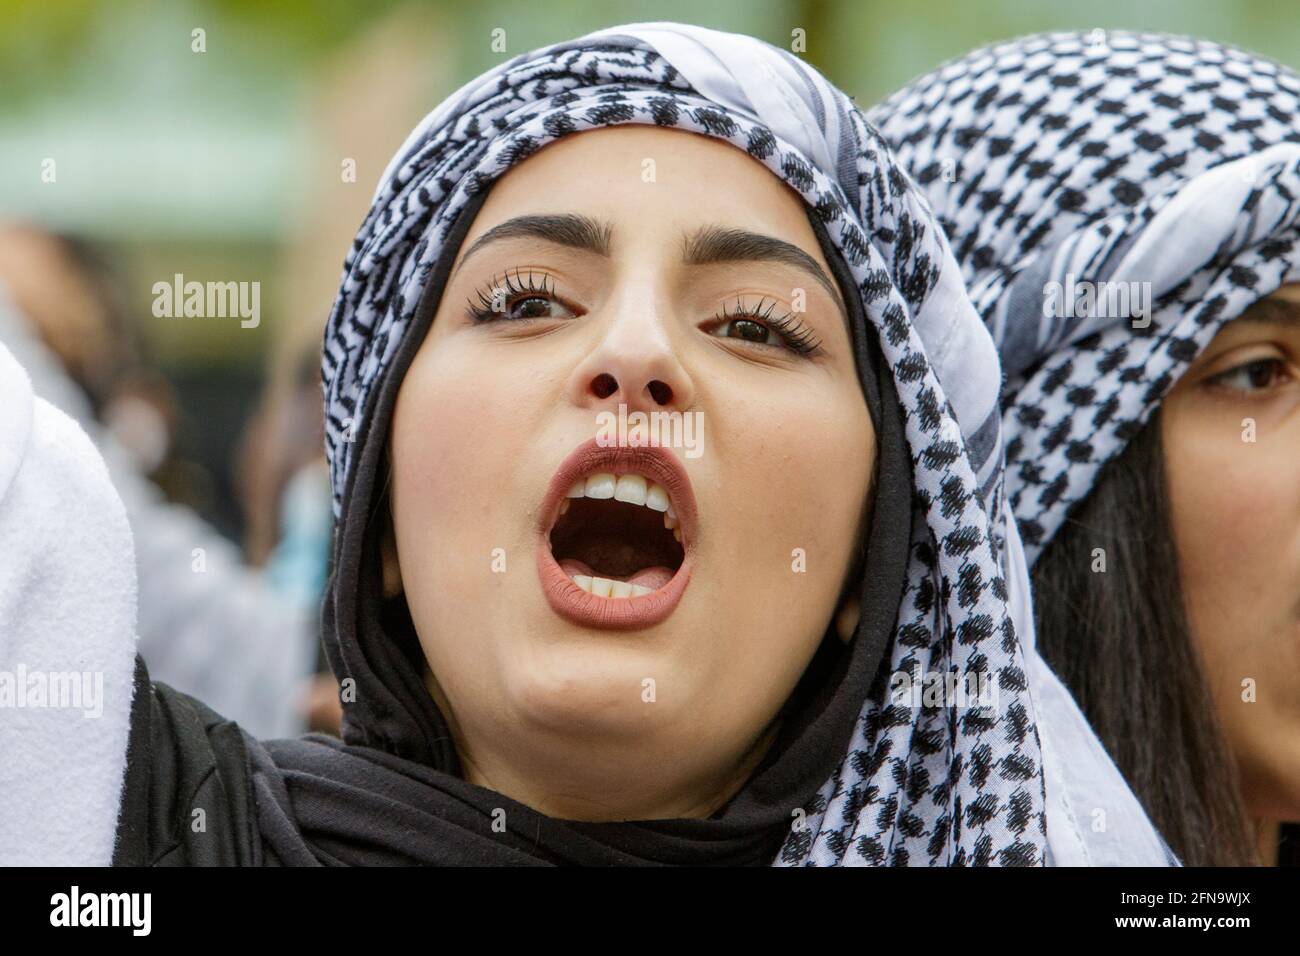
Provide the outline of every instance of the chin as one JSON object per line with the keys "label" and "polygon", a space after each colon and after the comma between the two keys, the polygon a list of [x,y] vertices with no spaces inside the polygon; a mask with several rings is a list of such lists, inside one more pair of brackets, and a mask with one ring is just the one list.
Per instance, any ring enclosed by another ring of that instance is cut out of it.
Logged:
{"label": "chin", "polygon": [[695,678],[690,671],[647,646],[633,647],[628,640],[612,642],[609,633],[576,634],[571,627],[540,644],[534,643],[527,653],[513,654],[506,666],[506,700],[515,719],[539,729],[569,735],[577,729],[597,735],[628,736],[669,722],[690,697]]}

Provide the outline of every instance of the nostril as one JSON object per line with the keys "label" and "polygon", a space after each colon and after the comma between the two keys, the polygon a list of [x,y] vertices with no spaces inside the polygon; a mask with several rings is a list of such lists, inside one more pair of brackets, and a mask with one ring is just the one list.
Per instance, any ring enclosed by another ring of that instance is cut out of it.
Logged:
{"label": "nostril", "polygon": [[602,373],[594,379],[591,386],[593,391],[598,398],[604,399],[618,390],[618,382],[613,376],[607,373]]}
{"label": "nostril", "polygon": [[654,380],[649,383],[648,387],[653,398],[660,405],[667,405],[672,399],[672,391],[671,387],[659,380]]}

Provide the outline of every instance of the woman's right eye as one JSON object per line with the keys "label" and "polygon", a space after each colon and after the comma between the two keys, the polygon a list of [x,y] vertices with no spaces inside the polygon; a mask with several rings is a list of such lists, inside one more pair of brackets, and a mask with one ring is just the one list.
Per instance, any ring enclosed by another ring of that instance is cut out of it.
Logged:
{"label": "woman's right eye", "polygon": [[[546,296],[530,294],[511,300],[503,300],[499,308],[494,302],[486,306],[471,306],[473,317],[478,321],[508,320],[515,321],[525,321],[537,319],[574,317],[572,312],[559,301]],[[555,314],[555,308],[562,310],[564,314]]]}
{"label": "woman's right eye", "polygon": [[[502,281],[494,283],[485,289],[476,290],[476,300],[467,300],[469,318],[477,322],[486,322],[502,320],[522,322],[540,319],[575,317],[574,313],[555,295],[554,287],[548,276],[542,275],[539,282],[530,270],[525,280],[517,271],[514,276],[507,274]],[[556,314],[556,309],[560,309],[562,314]]]}

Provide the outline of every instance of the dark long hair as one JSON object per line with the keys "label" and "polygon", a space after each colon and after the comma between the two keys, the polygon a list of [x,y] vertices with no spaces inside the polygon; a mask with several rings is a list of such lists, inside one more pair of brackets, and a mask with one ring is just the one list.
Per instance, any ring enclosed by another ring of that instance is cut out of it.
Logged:
{"label": "dark long hair", "polygon": [[1237,768],[1219,723],[1197,650],[1192,641],[1180,585],[1162,453],[1159,411],[1131,439],[1126,449],[1103,468],[1090,495],[1077,508],[1039,558],[1032,572],[1040,652],[1067,686],[1162,835],[1186,866],[1258,865],[1255,835],[1245,808]]}

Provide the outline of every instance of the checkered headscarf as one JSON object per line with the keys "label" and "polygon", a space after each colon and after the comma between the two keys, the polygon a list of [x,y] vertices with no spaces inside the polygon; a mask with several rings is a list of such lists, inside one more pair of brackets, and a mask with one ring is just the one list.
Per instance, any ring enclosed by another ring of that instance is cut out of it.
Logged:
{"label": "checkered headscarf", "polygon": [[997,354],[964,289],[959,268],[926,205],[851,100],[798,58],[757,39],[672,23],[619,26],[519,55],[466,84],[421,122],[386,170],[346,264],[324,342],[323,375],[335,520],[349,521],[349,493],[373,398],[409,325],[448,230],[467,199],[551,140],[584,130],[630,123],[676,128],[715,137],[747,151],[815,209],[857,282],[865,311],[893,371],[914,472],[914,546],[895,634],[887,651],[891,673],[979,675],[997,685],[995,706],[895,705],[881,698],[864,700],[850,748],[800,825],[792,828],[777,864],[1042,864],[1045,847],[1044,779],[1038,726],[1028,691],[1022,645],[1007,602],[1028,592],[1026,577],[1006,575],[1001,529],[1009,527],[1001,486]]}
{"label": "checkered headscarf", "polygon": [[[1300,278],[1300,77],[1276,63],[1215,43],[1177,37],[1098,31],[1033,36],[975,51],[918,79],[867,114],[923,188],[949,238],[977,307],[999,346],[1005,373],[1006,487],[1031,564],[1061,526],[1072,506],[1088,495],[1102,466],[1117,455],[1219,329],[1258,299]],[[1149,283],[1150,314],[1132,316],[1132,283]],[[1063,290],[1096,294],[1090,308],[1084,297],[1061,310]]]}

